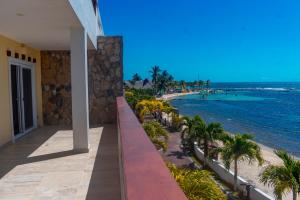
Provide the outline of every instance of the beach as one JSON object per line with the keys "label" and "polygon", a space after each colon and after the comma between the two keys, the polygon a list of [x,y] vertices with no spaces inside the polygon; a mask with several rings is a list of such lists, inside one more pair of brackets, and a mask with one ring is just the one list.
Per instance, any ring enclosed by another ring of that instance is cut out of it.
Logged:
{"label": "beach", "polygon": [[185,92],[183,93],[177,93],[165,94],[158,98],[155,99],[159,100],[169,100],[182,96],[194,94],[198,94],[200,92]]}
{"label": "beach", "polygon": [[[274,149],[284,149],[293,154],[296,159],[300,160],[299,155],[299,123],[298,125],[299,118],[297,114],[300,107],[297,100],[299,95],[299,84],[293,84],[292,86],[279,84],[242,84],[223,85],[216,86],[216,88],[220,88],[227,91],[226,94],[215,94],[207,96],[204,100],[200,95],[173,96],[171,99],[171,104],[178,109],[181,115],[189,116],[200,115],[207,123],[214,122],[221,122],[225,130],[234,133],[249,133],[255,136],[255,141],[261,148],[262,154],[265,162],[262,166],[258,166],[256,161],[250,164],[246,161],[239,162],[238,167],[238,175],[252,184],[267,194],[274,197],[273,188],[262,184],[259,180],[259,174],[269,165],[283,165],[282,161],[274,154]],[[292,199],[292,194],[290,193],[283,197],[284,200]]]}
{"label": "beach", "polygon": [[[274,150],[274,149],[258,143],[261,148],[262,154],[265,161],[263,165],[259,167],[257,162],[254,162],[250,164],[246,161],[240,161],[238,164],[238,175],[264,192],[269,195],[274,197],[273,192],[273,188],[266,185],[263,185],[259,180],[259,175],[267,166],[271,164],[274,165],[281,165],[283,164],[281,160],[275,155]],[[288,200],[292,199],[292,193],[290,193],[283,197],[284,200]],[[300,158],[298,157],[294,157],[299,160],[300,160]],[[233,166],[232,164],[231,169],[233,172]]]}
{"label": "beach", "polygon": [[[245,180],[249,183],[262,191],[267,194],[273,197],[274,197],[273,191],[273,187],[268,187],[268,185],[265,185],[259,181],[259,174],[262,173],[265,168],[270,165],[282,165],[283,163],[280,158],[278,158],[276,154],[274,152],[275,149],[256,142],[256,143],[260,146],[262,155],[264,159],[264,162],[262,166],[259,166],[257,161],[252,162],[250,165],[248,161],[239,161],[238,164],[238,176],[242,177]],[[288,200],[292,199],[292,194],[291,192],[283,196],[283,200]],[[162,117],[167,119],[167,121],[170,121],[171,119],[167,114],[163,114],[163,116]],[[222,160],[220,154],[219,156],[219,160],[222,164]],[[233,165],[232,163],[230,170],[234,171]],[[295,156],[294,157],[295,159],[300,160],[300,158]],[[221,147],[223,145],[222,144],[218,142]]]}

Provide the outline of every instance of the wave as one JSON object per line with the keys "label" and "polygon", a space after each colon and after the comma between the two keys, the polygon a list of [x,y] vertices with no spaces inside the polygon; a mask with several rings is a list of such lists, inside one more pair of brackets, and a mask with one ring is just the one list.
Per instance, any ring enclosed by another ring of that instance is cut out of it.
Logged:
{"label": "wave", "polygon": [[218,88],[218,89],[230,91],[231,90],[258,90],[273,91],[283,91],[281,92],[287,91],[300,92],[300,89],[292,88],[280,88],[264,87],[259,87],[251,88],[247,87],[249,88]]}

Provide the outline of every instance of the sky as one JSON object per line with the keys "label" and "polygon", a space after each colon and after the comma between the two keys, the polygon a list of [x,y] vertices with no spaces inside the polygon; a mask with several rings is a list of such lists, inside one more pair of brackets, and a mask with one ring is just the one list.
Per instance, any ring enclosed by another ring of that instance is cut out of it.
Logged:
{"label": "sky", "polygon": [[123,35],[124,57],[124,73],[125,79],[130,79],[134,73],[138,73],[144,78],[150,77],[149,71],[152,66],[157,65],[162,69],[166,70],[178,80],[194,81],[198,79],[205,80],[209,79],[215,82],[259,82],[282,81],[300,81],[300,0],[183,0],[99,0],[101,16],[105,35]]}

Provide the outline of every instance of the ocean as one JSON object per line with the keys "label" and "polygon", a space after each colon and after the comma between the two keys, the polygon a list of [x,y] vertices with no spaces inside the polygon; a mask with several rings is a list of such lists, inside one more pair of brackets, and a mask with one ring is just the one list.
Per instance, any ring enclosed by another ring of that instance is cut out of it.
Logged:
{"label": "ocean", "polygon": [[283,149],[296,156],[300,156],[300,82],[296,83],[212,83],[211,88],[218,92],[214,94],[207,95],[197,94],[178,97],[172,100],[171,104],[179,109],[180,114],[190,116],[199,115],[207,122],[220,122],[227,131],[234,133],[248,133],[254,135],[257,142],[276,149]]}

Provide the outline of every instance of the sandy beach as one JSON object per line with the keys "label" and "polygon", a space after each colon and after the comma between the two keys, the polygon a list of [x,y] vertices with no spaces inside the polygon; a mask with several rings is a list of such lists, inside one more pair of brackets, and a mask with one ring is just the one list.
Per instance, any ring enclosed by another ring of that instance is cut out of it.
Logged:
{"label": "sandy beach", "polygon": [[183,93],[176,93],[161,95],[163,96],[156,99],[158,100],[170,100],[180,96],[182,96],[194,94],[198,94],[200,92],[187,92]]}
{"label": "sandy beach", "polygon": [[[262,166],[258,166],[258,162],[254,162],[250,164],[246,161],[240,161],[238,164],[238,175],[247,181],[267,194],[273,197],[274,197],[273,190],[273,188],[263,184],[259,181],[259,174],[269,165],[281,165],[283,164],[280,158],[278,158],[274,152],[274,149],[259,143],[257,143],[261,148],[262,154],[265,161]],[[182,96],[190,94],[194,94],[197,92],[192,92],[190,93],[180,93],[170,94],[164,95],[164,96],[160,98],[164,100],[169,100],[175,98],[179,96]],[[283,200],[288,200],[292,199],[292,194],[291,192],[283,196]],[[163,114],[163,118],[166,118],[170,120],[170,118],[165,114]],[[295,156],[294,157],[295,159],[300,160],[300,158]],[[233,172],[233,166],[232,164],[231,169]],[[300,194],[299,197],[300,199]]]}
{"label": "sandy beach", "polygon": [[[259,180],[259,175],[263,170],[266,167],[271,164],[276,165],[281,165],[283,164],[281,160],[276,156],[273,149],[269,147],[259,144],[261,148],[262,153],[265,160],[265,162],[262,166],[258,166],[257,162],[250,164],[246,161],[239,162],[238,167],[238,172],[239,176],[243,178],[267,194],[274,197],[273,193],[273,189],[274,188],[263,185]],[[292,193],[290,193],[283,197],[284,200],[288,200],[292,199]],[[231,166],[231,170],[233,170],[233,166]],[[296,157],[294,158],[298,159],[300,158]]]}

